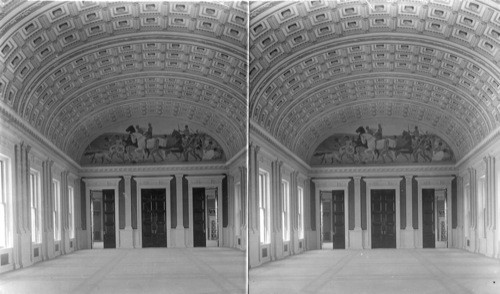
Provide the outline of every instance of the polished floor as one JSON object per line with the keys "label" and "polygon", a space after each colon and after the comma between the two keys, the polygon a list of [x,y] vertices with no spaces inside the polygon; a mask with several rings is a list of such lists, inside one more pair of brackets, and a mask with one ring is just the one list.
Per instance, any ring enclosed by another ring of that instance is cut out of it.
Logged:
{"label": "polished floor", "polygon": [[245,293],[246,276],[244,252],[232,249],[220,248],[156,249],[120,249],[82,250],[44,262],[38,263],[30,267],[6,273],[0,275],[0,293],[16,294],[27,293],[141,293]]}
{"label": "polished floor", "polygon": [[490,258],[460,250],[450,249],[425,249],[409,250],[376,249],[372,250],[320,250],[310,251],[281,260],[265,264],[250,270],[249,275],[249,287],[250,293],[381,293],[385,294],[396,293],[434,293],[438,294],[451,293],[455,294],[462,293],[500,293],[500,260]]}

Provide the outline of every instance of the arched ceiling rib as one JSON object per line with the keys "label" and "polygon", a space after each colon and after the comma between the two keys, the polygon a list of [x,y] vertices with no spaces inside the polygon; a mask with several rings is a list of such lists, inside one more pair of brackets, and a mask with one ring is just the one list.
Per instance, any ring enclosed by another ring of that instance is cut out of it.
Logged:
{"label": "arched ceiling rib", "polygon": [[225,140],[226,154],[229,158],[245,147],[246,107],[247,5],[243,2],[91,2],[87,1],[67,2],[34,2],[14,1],[3,5],[4,13],[0,15],[0,98],[10,107],[63,151],[79,162],[84,146],[110,125],[126,119],[132,121],[148,115],[191,122],[203,127],[203,131]]}
{"label": "arched ceiling rib", "polygon": [[392,1],[360,0],[346,1],[259,2],[250,5],[250,116],[252,121],[260,125],[298,156],[309,162],[315,148],[327,137],[347,125],[352,125],[353,133],[360,121],[373,121],[391,119],[396,123],[411,122],[431,129],[449,142],[458,158],[463,156],[490,133],[500,125],[500,73],[498,65],[500,58],[500,12],[491,2],[473,1]]}

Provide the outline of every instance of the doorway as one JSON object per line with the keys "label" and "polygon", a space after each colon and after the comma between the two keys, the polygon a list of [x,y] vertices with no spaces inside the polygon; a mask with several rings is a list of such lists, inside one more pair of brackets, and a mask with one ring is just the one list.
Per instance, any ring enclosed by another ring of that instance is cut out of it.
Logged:
{"label": "doorway", "polygon": [[142,211],[142,247],[167,247],[167,227],[166,204],[166,189],[141,189]]}
{"label": "doorway", "polygon": [[95,190],[91,191],[91,215],[92,247],[93,249],[112,248],[116,248],[115,213],[115,191],[112,189],[106,189],[104,190]]}
{"label": "doorway", "polygon": [[422,189],[422,220],[423,224],[422,229],[422,244],[423,248],[446,248],[447,246],[448,233],[447,224],[447,203],[446,201],[447,189]]}
{"label": "doorway", "polygon": [[396,192],[392,189],[381,189],[379,190],[375,189],[371,191],[371,236],[372,248],[396,248]]}
{"label": "doorway", "polygon": [[218,247],[218,242],[218,188],[193,188],[193,247]]}
{"label": "doorway", "polygon": [[322,249],[345,249],[345,231],[344,190],[334,190],[329,192],[321,192],[321,225]]}

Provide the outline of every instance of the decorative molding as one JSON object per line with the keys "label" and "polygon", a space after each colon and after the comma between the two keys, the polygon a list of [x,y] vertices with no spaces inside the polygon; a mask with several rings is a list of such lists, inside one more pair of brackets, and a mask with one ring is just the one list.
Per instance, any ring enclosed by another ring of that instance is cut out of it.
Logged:
{"label": "decorative molding", "polygon": [[333,188],[347,188],[349,183],[352,180],[349,178],[345,179],[312,179],[316,186],[316,189]]}
{"label": "decorative molding", "polygon": [[134,179],[137,183],[138,186],[141,186],[141,188],[150,187],[154,186],[155,187],[165,187],[170,184],[170,181],[174,178],[170,176],[168,177],[134,177]]}
{"label": "decorative molding", "polygon": [[121,166],[88,167],[82,168],[80,174],[83,176],[109,175],[122,174],[140,175],[183,174],[195,174],[218,173],[223,173],[227,171],[226,165],[218,163],[216,164],[196,164],[174,165],[143,165]]}
{"label": "decorative molding", "polygon": [[189,183],[189,186],[197,186],[212,187],[217,187],[226,176],[224,175],[211,175],[207,176],[185,176]]}
{"label": "decorative molding", "polygon": [[416,179],[418,183],[419,186],[426,187],[432,186],[441,187],[446,187],[451,184],[451,182],[455,177],[450,176],[446,177],[427,177],[417,176]]}
{"label": "decorative molding", "polygon": [[366,183],[368,185],[371,187],[378,187],[397,186],[399,190],[399,184],[402,179],[402,177],[394,177],[389,178],[363,178],[363,179]]}
{"label": "decorative molding", "polygon": [[13,126],[22,133],[27,135],[29,138],[37,143],[44,149],[48,151],[52,152],[62,160],[68,163],[72,168],[76,169],[81,168],[79,164],[63,152],[54,144],[50,141],[38,131],[31,126],[26,123],[18,114],[14,112],[9,108],[5,107],[3,103],[0,103],[0,112],[2,119],[6,121],[9,125]]}
{"label": "decorative molding", "polygon": [[310,166],[307,163],[292,152],[275,138],[267,132],[267,131],[257,124],[251,119],[249,125],[249,131],[251,135],[250,139],[251,141],[256,138],[259,138],[274,148],[273,150],[275,151],[277,150],[285,155],[285,157],[289,157],[295,161],[300,169],[310,170]]}
{"label": "decorative molding", "polygon": [[494,131],[492,132],[464,156],[456,163],[457,168],[462,168],[463,164],[464,165],[470,164],[468,162],[472,161],[479,154],[481,154],[485,152],[490,148],[491,148],[493,144],[497,144],[500,140],[500,127],[499,127]]}
{"label": "decorative molding", "polygon": [[353,166],[337,167],[312,167],[309,174],[312,177],[320,177],[336,175],[347,175],[354,176],[354,175],[366,177],[367,176],[394,175],[410,174],[415,175],[433,175],[454,174],[458,172],[458,170],[455,165],[407,165],[405,166],[369,166],[357,167]]}
{"label": "decorative molding", "polygon": [[119,182],[122,178],[84,178],[82,179],[86,184],[86,188],[88,189],[92,188],[113,187],[117,187]]}

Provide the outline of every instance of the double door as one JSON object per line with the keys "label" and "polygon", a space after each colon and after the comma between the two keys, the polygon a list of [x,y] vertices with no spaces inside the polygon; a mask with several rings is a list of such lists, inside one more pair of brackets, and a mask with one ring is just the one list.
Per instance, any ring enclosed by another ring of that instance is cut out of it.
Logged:
{"label": "double door", "polygon": [[207,247],[218,246],[219,225],[218,218],[218,206],[217,202],[218,198],[218,190],[215,188],[210,189],[206,188],[193,188],[193,247]]}
{"label": "double door", "polygon": [[446,205],[446,190],[442,189],[438,190],[434,189],[422,189],[422,242],[423,248],[440,248],[447,247],[447,228]]}
{"label": "double door", "polygon": [[323,242],[332,244],[333,249],[345,249],[345,222],[344,199],[344,191],[341,190],[324,193],[322,195],[322,232]]}
{"label": "double door", "polygon": [[97,190],[91,191],[91,217],[92,237],[92,248],[116,248],[116,242],[115,201],[115,189],[106,189],[104,190]]}
{"label": "double door", "polygon": [[142,205],[142,247],[167,247],[167,236],[166,191],[165,189],[142,189],[141,195]]}
{"label": "double door", "polygon": [[115,191],[110,189],[111,190],[102,190],[103,210],[103,248],[116,248],[116,234],[115,211]]}
{"label": "double door", "polygon": [[379,190],[371,190],[371,236],[372,248],[396,248],[396,219],[395,190],[388,190],[383,189]]}

